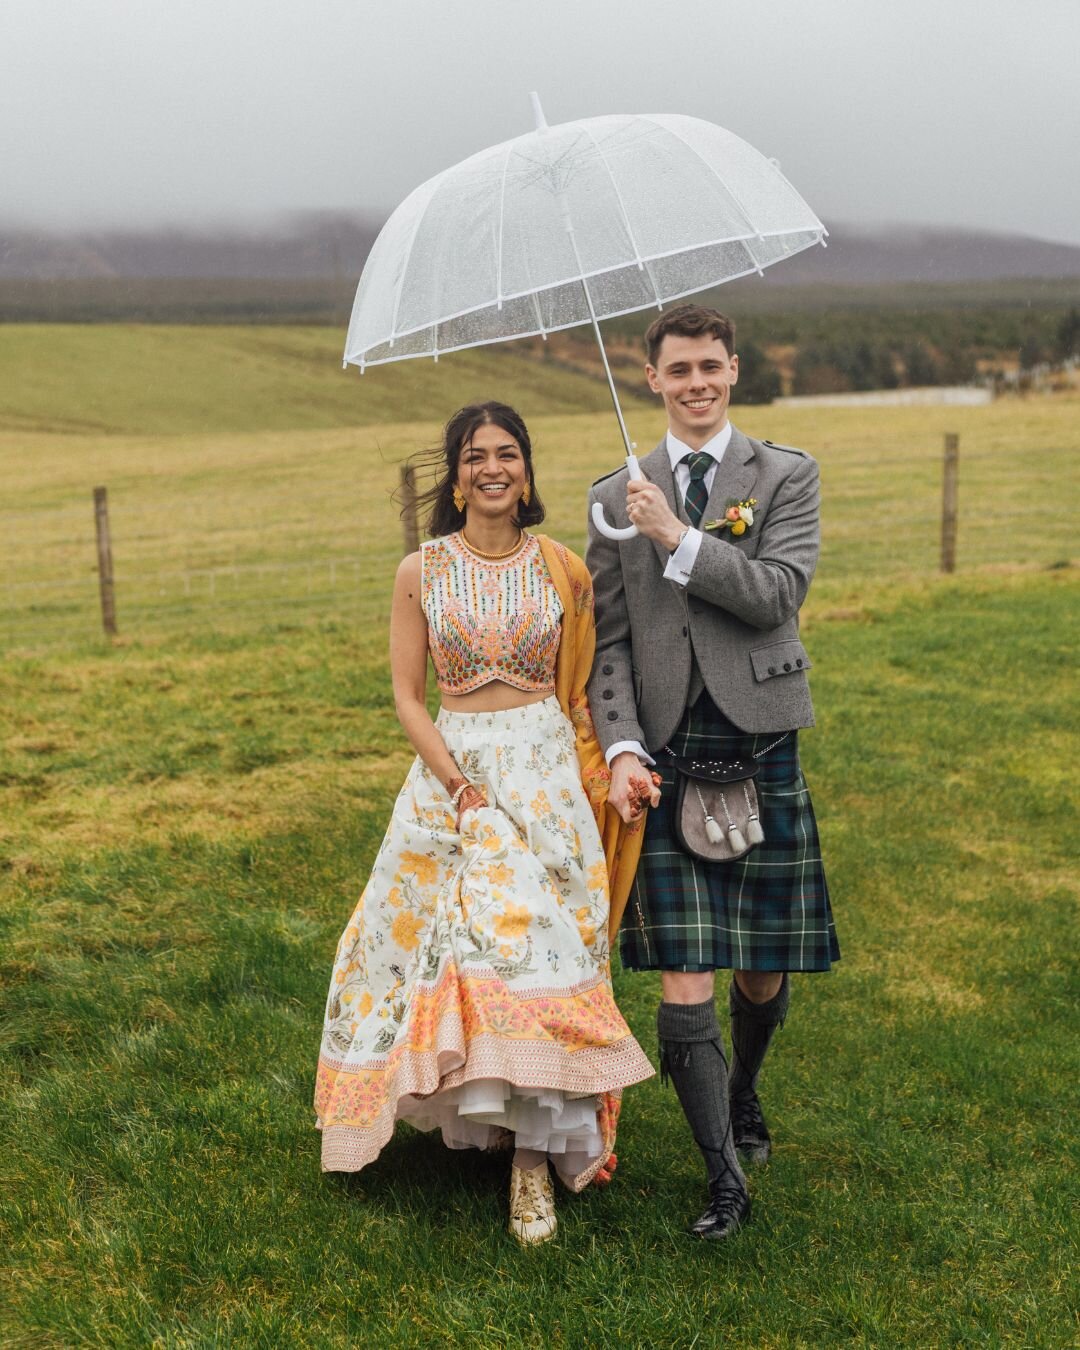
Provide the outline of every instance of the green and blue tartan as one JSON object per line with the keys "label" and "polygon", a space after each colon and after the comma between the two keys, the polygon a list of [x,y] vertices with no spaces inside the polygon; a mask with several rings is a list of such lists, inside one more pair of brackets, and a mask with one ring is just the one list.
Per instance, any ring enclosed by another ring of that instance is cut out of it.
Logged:
{"label": "green and blue tartan", "polygon": [[[702,971],[737,969],[767,971],[825,971],[840,957],[810,793],[800,768],[796,732],[792,732],[758,761],[757,788],[765,841],[738,860],[708,864],[689,856],[677,843],[672,826],[675,775],[667,755],[658,755],[657,769],[663,779],[661,804],[649,812],[640,862],[621,929],[620,952],[623,967],[633,970]],[[707,759],[748,758],[761,752],[782,733],[748,734],[733,726],[704,691],[694,706],[686,712],[669,746],[677,756]]]}

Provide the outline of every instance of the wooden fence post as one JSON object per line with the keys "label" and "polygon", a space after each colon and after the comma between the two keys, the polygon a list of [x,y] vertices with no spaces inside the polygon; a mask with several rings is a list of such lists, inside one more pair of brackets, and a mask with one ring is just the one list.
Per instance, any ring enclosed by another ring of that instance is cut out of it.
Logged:
{"label": "wooden fence post", "polygon": [[415,467],[411,464],[402,464],[400,472],[400,486],[402,506],[402,517],[404,545],[404,556],[417,551],[420,547],[416,497],[416,478]]}
{"label": "wooden fence post", "polygon": [[93,489],[100,596],[103,626],[107,637],[116,636],[117,631],[113,568],[108,513],[107,490],[103,485]]}
{"label": "wooden fence post", "polygon": [[943,486],[940,570],[944,573],[954,573],[956,564],[956,544],[958,517],[958,468],[959,436],[955,433],[946,433],[944,440]]}

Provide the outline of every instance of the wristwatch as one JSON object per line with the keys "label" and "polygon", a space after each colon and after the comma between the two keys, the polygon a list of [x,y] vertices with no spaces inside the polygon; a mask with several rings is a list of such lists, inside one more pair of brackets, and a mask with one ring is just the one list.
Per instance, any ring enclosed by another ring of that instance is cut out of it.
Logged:
{"label": "wristwatch", "polygon": [[669,551],[670,555],[674,555],[689,533],[689,527],[684,527],[681,532],[675,546]]}

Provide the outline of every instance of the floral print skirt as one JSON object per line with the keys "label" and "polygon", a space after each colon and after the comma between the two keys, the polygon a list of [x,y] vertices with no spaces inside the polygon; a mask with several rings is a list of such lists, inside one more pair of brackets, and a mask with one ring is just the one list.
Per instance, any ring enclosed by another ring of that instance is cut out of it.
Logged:
{"label": "floral print skirt", "polygon": [[541,702],[499,713],[439,713],[436,725],[463,774],[486,791],[487,805],[465,815],[459,835],[448,795],[420,759],[416,759],[404,784],[366,887],[338,946],[326,1009],[315,1096],[324,1170],[355,1171],[374,1161],[401,1119],[423,1129],[439,1128],[449,1147],[492,1146],[504,1130],[513,1130],[519,1145],[547,1151],[564,1182],[576,1191],[588,1183],[612,1150],[621,1089],[654,1072],[613,1001],[607,938],[608,900],[606,869],[598,830],[579,776],[573,729],[553,697]]}

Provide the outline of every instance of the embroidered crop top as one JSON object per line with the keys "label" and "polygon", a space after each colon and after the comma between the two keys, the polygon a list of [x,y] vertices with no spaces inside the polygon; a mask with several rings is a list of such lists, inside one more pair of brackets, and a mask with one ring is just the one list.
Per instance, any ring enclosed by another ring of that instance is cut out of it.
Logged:
{"label": "embroidered crop top", "polygon": [[485,561],[471,554],[455,533],[422,544],[421,602],[428,621],[429,644],[439,689],[450,695],[463,695],[497,679],[526,692],[554,692],[556,659],[560,640],[563,608],[535,536],[530,535],[520,551],[504,561]]}

